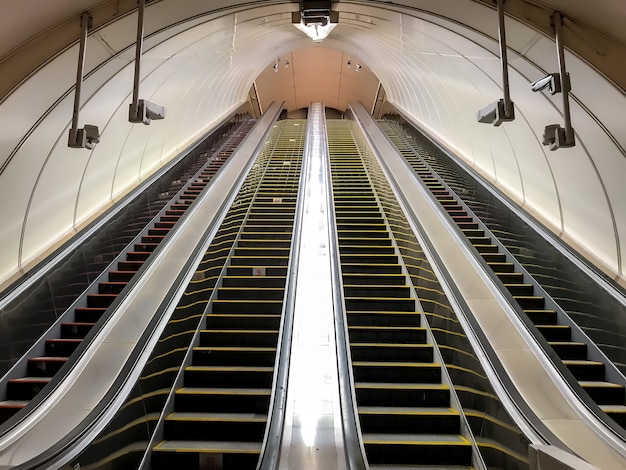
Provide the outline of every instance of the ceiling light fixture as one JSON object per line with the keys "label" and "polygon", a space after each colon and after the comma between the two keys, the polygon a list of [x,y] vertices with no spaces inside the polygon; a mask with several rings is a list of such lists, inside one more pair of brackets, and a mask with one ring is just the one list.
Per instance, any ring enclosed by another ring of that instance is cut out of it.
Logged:
{"label": "ceiling light fixture", "polygon": [[351,68],[352,64],[351,59],[348,59],[346,66],[347,64],[347,68]]}
{"label": "ceiling light fixture", "polygon": [[357,63],[355,69],[356,72],[359,72],[360,71],[362,67],[361,65]]}
{"label": "ceiling light fixture", "polygon": [[308,0],[302,0],[301,11],[292,13],[292,22],[294,26],[303,32],[313,40],[317,42],[321,41],[327,37],[337,24],[338,18],[338,12],[331,11],[331,0],[322,1]]}

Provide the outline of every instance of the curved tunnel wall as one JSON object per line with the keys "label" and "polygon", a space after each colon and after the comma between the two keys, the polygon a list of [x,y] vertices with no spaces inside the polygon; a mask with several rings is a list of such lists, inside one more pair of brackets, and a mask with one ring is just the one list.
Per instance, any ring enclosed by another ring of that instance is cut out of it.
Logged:
{"label": "curved tunnel wall", "polygon": [[[0,144],[0,196],[5,202],[0,240],[0,285],[16,276],[114,202],[245,100],[254,78],[276,57],[312,44],[291,25],[291,15],[284,4],[210,16],[177,9],[174,1],[162,1],[148,8],[146,31],[151,32],[142,64],[141,97],[166,106],[167,120],[147,126],[128,124],[127,112],[132,86],[135,15],[127,16],[90,36],[87,53],[89,75],[84,84],[80,126],[87,123],[99,125],[103,138],[94,151],[67,149],[66,142],[71,116],[77,46],[70,48],[29,79],[0,105],[0,122],[7,123]],[[479,17],[495,29],[495,13],[487,7],[470,3],[456,21],[428,14],[340,3],[340,24],[323,44],[358,56],[381,80],[390,101],[445,143],[485,177],[616,278],[623,278],[624,254],[619,245],[626,234],[626,212],[619,206],[626,192],[619,176],[625,174],[626,125],[616,114],[626,106],[624,92],[613,87],[578,58],[566,55],[573,86],[572,117],[579,145],[552,153],[540,144],[544,125],[562,122],[560,98],[530,92],[528,84],[556,67],[554,42],[515,21],[507,19],[511,69],[511,91],[518,119],[496,128],[475,122],[475,111],[501,97],[499,59],[493,37],[460,25],[461,16]]]}

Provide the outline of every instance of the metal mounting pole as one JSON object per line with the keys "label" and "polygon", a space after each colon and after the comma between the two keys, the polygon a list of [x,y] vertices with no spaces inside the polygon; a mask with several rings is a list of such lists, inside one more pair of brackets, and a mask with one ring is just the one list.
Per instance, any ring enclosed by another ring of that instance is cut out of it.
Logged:
{"label": "metal mounting pole", "polygon": [[498,30],[501,68],[502,70],[502,78],[503,98],[479,110],[476,115],[478,122],[492,124],[495,126],[500,126],[502,122],[509,122],[515,119],[514,103],[511,101],[508,68],[508,64],[505,27],[504,0],[494,0],[497,6],[498,24]]}
{"label": "metal mounting pole", "polygon": [[556,42],[559,70],[561,82],[561,88],[563,96],[563,105],[564,125],[565,141],[560,144],[561,147],[572,147],[575,143],[574,131],[572,127],[569,100],[569,93],[571,90],[571,84],[569,74],[567,74],[566,70],[564,54],[564,47],[562,35],[562,14],[557,12],[553,15],[553,19],[555,31]]}
{"label": "metal mounting pole", "polygon": [[505,25],[504,6],[504,0],[497,0],[498,25],[500,53],[502,72],[502,81],[504,96],[503,95],[504,105],[504,114],[506,118],[513,118],[513,108],[510,96],[509,84],[508,65]]}
{"label": "metal mounting pole", "polygon": [[133,93],[131,108],[131,114],[137,117],[139,109],[139,88],[140,78],[141,62],[143,42],[144,24],[145,0],[139,0],[138,14],[137,33],[136,43],[135,66],[134,72]]}
{"label": "metal mounting pole", "polygon": [[88,30],[91,26],[91,16],[86,12],[81,14],[81,34],[79,48],[79,54],[76,78],[75,92],[73,110],[72,123],[69,135],[68,145],[72,147],[76,146],[79,131],[78,126],[80,110],[80,101],[83,81],[85,60],[86,46]]}

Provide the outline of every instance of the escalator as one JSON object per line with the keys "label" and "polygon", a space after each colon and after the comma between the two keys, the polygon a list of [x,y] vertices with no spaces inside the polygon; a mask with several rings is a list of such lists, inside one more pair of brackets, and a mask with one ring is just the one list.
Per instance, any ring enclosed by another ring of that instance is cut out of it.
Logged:
{"label": "escalator", "polygon": [[[59,375],[69,372],[69,367],[63,367],[88,334],[91,338],[95,334],[94,325],[102,326],[106,321],[108,309],[150,256],[211,180],[242,140],[253,125],[254,121],[246,121],[237,128],[219,148],[217,152],[207,155],[193,164],[172,184],[172,188],[180,187],[177,196],[160,213],[158,219],[153,220],[117,258],[118,262],[109,264],[110,271],[101,274],[93,285],[79,297],[51,330],[31,350],[28,357],[21,358],[22,367],[15,367],[5,376],[6,388],[5,399],[0,402],[0,419],[3,423],[28,405],[53,379],[60,380]],[[172,196],[178,192],[172,190]]]}
{"label": "escalator", "polygon": [[183,385],[175,390],[173,411],[164,418],[163,439],[153,448],[151,462],[154,469],[187,468],[209,468],[236,469],[255,468],[259,459],[266,429],[275,372],[276,352],[284,311],[285,290],[304,142],[305,121],[283,121],[278,123],[279,136],[264,168],[252,171],[263,171],[262,180],[252,199],[232,253],[226,264],[224,273],[216,287],[197,341],[193,348],[190,364],[184,367]]}
{"label": "escalator", "polygon": [[[621,374],[567,315],[547,294],[538,282],[506,248],[501,240],[520,238],[519,234],[511,235],[501,228],[491,231],[486,226],[490,217],[488,209],[479,217],[464,202],[461,196],[466,193],[450,169],[438,163],[432,153],[407,140],[398,127],[387,122],[379,122],[381,128],[446,212],[459,228],[509,293],[538,334],[571,374],[578,385],[603,412],[621,427],[626,426],[626,392]],[[459,195],[446,184],[445,179],[454,181],[460,189]],[[496,220],[490,224],[500,227]],[[545,267],[544,274],[550,268]]]}
{"label": "escalator", "polygon": [[444,379],[443,366],[436,351],[399,255],[391,232],[351,132],[349,122],[328,120],[327,127],[337,232],[356,399],[365,453],[371,468],[394,466],[452,466],[466,468],[472,467],[472,444],[462,431],[460,410],[452,405],[451,387]]}
{"label": "escalator", "polygon": [[[129,245],[126,252],[119,255],[117,266],[99,277],[99,282],[74,303],[75,307],[66,313],[56,329],[49,333],[39,348],[35,347],[27,359],[24,376],[19,376],[19,370],[11,371],[6,379],[6,399],[0,402],[0,420],[5,421],[28,405],[29,401],[36,397],[68,361],[70,357],[96,324],[101,325],[106,321],[107,310],[165,237],[208,184],[245,136],[255,122],[247,121],[240,125],[223,144],[216,153],[188,168],[181,178],[191,180],[183,185],[179,179],[176,183],[182,185],[179,194],[161,213],[162,215],[143,231],[143,235],[137,237],[134,244]],[[63,368],[64,373],[68,373],[68,368]]]}

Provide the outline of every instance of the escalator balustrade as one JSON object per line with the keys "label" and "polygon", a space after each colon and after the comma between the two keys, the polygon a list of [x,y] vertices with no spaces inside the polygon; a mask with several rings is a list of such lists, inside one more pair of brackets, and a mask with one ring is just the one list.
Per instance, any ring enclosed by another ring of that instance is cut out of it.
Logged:
{"label": "escalator balustrade", "polygon": [[471,467],[472,445],[461,433],[459,411],[451,408],[450,388],[442,382],[442,364],[434,362],[434,346],[427,341],[427,329],[422,325],[425,320],[419,311],[395,247],[392,234],[383,215],[347,122],[328,120],[327,125],[337,232],[356,399],[365,452],[371,468],[386,466],[448,466]]}
{"label": "escalator balustrade", "polygon": [[98,292],[87,294],[82,305],[74,309],[73,320],[61,323],[58,337],[46,339],[44,355],[28,358],[26,376],[12,378],[7,381],[6,399],[0,402],[0,423],[5,421],[22,409],[52,380],[93,327],[106,313],[109,307],[146,261],[227,160],[252,127],[254,121],[249,121],[242,124],[220,148],[217,153],[191,167],[187,172],[195,176],[176,200],[170,204],[163,214],[140,240],[125,255],[125,259],[118,262],[116,268],[108,272],[108,280],[98,283]]}
{"label": "escalator balustrade", "polygon": [[516,271],[514,264],[506,260],[506,254],[501,251],[499,245],[492,242],[494,235],[480,228],[473,213],[468,212],[460,203],[459,197],[446,186],[434,170],[400,134],[397,129],[387,122],[379,122],[381,128],[452,219],[475,248],[512,296],[578,382],[581,387],[604,412],[622,427],[626,427],[626,392],[623,385],[607,381],[605,374],[605,364],[599,361],[589,360],[587,352],[588,343],[571,340],[571,326],[559,323],[557,311],[545,308],[545,297],[535,294],[535,284],[525,281],[524,273]]}
{"label": "escalator balustrade", "polygon": [[305,121],[284,121],[279,123],[281,131],[258,190],[253,200],[224,276],[220,281],[200,336],[200,344],[193,348],[192,364],[184,370],[184,386],[175,391],[174,411],[165,418],[164,440],[155,446],[152,453],[152,464],[154,469],[187,468],[207,468],[238,469],[255,468],[259,459],[267,423],[284,299],[304,141]]}

